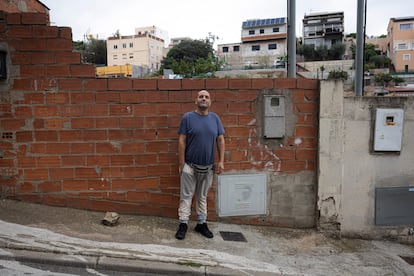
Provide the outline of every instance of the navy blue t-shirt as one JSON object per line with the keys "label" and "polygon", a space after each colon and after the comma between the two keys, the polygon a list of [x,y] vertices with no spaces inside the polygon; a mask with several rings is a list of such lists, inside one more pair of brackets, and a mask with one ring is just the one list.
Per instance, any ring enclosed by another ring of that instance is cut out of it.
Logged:
{"label": "navy blue t-shirt", "polygon": [[219,117],[216,113],[210,112],[206,115],[200,115],[194,111],[185,113],[180,123],[178,133],[186,136],[185,162],[191,164],[191,163],[199,165],[209,165],[214,164],[214,153],[216,140],[218,136],[224,134],[224,129]]}

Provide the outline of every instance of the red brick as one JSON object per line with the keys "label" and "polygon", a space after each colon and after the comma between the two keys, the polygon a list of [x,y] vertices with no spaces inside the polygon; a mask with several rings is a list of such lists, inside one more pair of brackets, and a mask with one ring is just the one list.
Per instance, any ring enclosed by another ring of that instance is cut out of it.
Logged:
{"label": "red brick", "polygon": [[228,79],[224,79],[212,78],[211,79],[207,79],[205,80],[206,84],[206,89],[225,89],[229,88],[229,83]]}
{"label": "red brick", "polygon": [[102,179],[98,179],[100,180],[88,180],[88,190],[110,190],[110,182],[106,180]]}
{"label": "red brick", "polygon": [[46,106],[34,106],[33,111],[34,116],[39,117],[55,116],[58,114],[56,105],[50,105]]}
{"label": "red brick", "polygon": [[284,171],[289,172],[298,172],[302,171],[306,169],[306,165],[307,165],[306,161],[285,161],[284,164]]}
{"label": "red brick", "polygon": [[12,38],[31,38],[35,35],[33,35],[33,30],[32,26],[26,25],[27,26],[19,25],[11,25],[7,33],[7,37]]}
{"label": "red brick", "polygon": [[132,79],[108,79],[108,89],[111,90],[131,90],[132,88]]}
{"label": "red brick", "polygon": [[146,153],[155,152],[155,153],[162,152],[167,152],[168,150],[168,144],[164,141],[147,141],[146,144]]}
{"label": "red brick", "polygon": [[114,146],[113,144],[108,142],[109,143],[96,143],[96,152],[97,154],[112,153],[119,153],[119,148]]}
{"label": "red brick", "polygon": [[140,117],[141,118],[133,117],[122,117],[120,118],[120,122],[119,124],[121,128],[135,128],[139,127],[143,125],[144,119]]}
{"label": "red brick", "polygon": [[123,169],[123,176],[126,177],[130,178],[141,177],[147,176],[147,171],[146,167],[126,167],[124,168]]}
{"label": "red brick", "polygon": [[58,38],[53,38],[55,39],[47,39],[46,44],[47,50],[50,51],[70,51],[73,49],[72,42],[71,40]]}
{"label": "red brick", "polygon": [[302,137],[316,137],[317,133],[317,128],[313,126],[296,126],[295,132],[295,136]]}
{"label": "red brick", "polygon": [[119,92],[104,92],[100,93],[96,93],[96,103],[120,103],[120,96]]}
{"label": "red brick", "polygon": [[72,118],[71,121],[71,125],[73,129],[80,128],[82,129],[87,128],[93,128],[95,124],[95,120],[92,118]]}
{"label": "red brick", "polygon": [[102,128],[106,129],[115,128],[119,128],[120,126],[120,119],[114,116],[115,117],[108,117],[100,118],[96,118],[96,128]]}
{"label": "red brick", "polygon": [[144,120],[144,127],[146,128],[163,127],[168,127],[167,122],[167,117],[165,116],[158,116],[154,117],[145,117]]}
{"label": "red brick", "polygon": [[134,79],[133,82],[133,89],[136,90],[146,91],[147,90],[156,90],[157,88],[157,80],[151,79]]}
{"label": "red brick", "polygon": [[148,153],[150,154],[140,154],[135,156],[135,164],[138,166],[145,166],[149,164],[155,164],[158,162],[157,159],[157,155],[153,153]]}
{"label": "red brick", "polygon": [[274,81],[274,87],[277,88],[296,88],[297,84],[297,79],[295,78],[275,78]]}
{"label": "red brick", "polygon": [[298,112],[303,113],[316,113],[318,111],[318,107],[316,103],[309,102],[311,103],[298,103],[294,104],[294,106]]}
{"label": "red brick", "polygon": [[45,126],[43,126],[47,129],[63,129],[65,125],[68,121],[68,119],[64,118],[47,118],[44,120]]}
{"label": "red brick", "polygon": [[36,191],[36,186],[32,183],[28,182],[24,182],[19,185],[19,193],[32,193]]}
{"label": "red brick", "polygon": [[34,37],[51,38],[56,38],[58,34],[58,27],[54,26],[48,26],[34,25],[33,28],[33,35]]}
{"label": "red brick", "polygon": [[45,180],[49,178],[49,173],[48,169],[44,168],[40,169],[25,169],[23,170],[24,174],[24,179],[27,180]]}
{"label": "red brick", "polygon": [[179,80],[168,79],[164,80],[163,79],[159,79],[158,82],[158,89],[162,91],[165,90],[181,90],[182,88],[182,80],[179,79]]}
{"label": "red brick", "polygon": [[26,91],[34,89],[32,87],[32,80],[30,79],[15,79],[13,83],[13,90],[26,90]]}
{"label": "red brick", "polygon": [[[15,112],[14,112],[17,117],[22,118],[28,118],[33,116],[32,108],[27,106],[20,106],[15,108]],[[3,115],[4,117],[4,114]]]}
{"label": "red brick", "polygon": [[250,79],[229,79],[229,89],[251,89],[252,87],[252,80]]}
{"label": "red brick", "polygon": [[[110,164],[110,157],[108,156],[87,156],[87,158],[86,165],[89,166],[101,166],[101,167],[105,166],[109,166]],[[98,151],[95,152],[99,153]]]}
{"label": "red brick", "polygon": [[118,117],[119,116],[125,116],[132,115],[133,109],[131,105],[125,104],[113,104],[109,106],[109,110],[110,116]]}
{"label": "red brick", "polygon": [[96,168],[75,168],[75,172],[74,177],[77,178],[93,178],[100,177],[100,174],[94,169]]}
{"label": "red brick", "polygon": [[244,114],[248,113],[247,114],[252,112],[251,107],[251,103],[249,102],[232,102],[228,103],[228,112],[237,114],[238,113]]}
{"label": "red brick", "polygon": [[69,156],[62,156],[61,159],[62,167],[66,167],[81,166],[85,166],[86,164],[86,157],[84,156],[75,156],[71,155]]}
{"label": "red brick", "polygon": [[190,91],[169,91],[168,96],[169,102],[171,103],[175,102],[176,103],[180,103],[189,102],[193,103],[195,99],[195,97],[192,97],[192,95]]}
{"label": "red brick", "polygon": [[274,83],[273,80],[274,79],[266,78],[262,79],[256,78],[258,79],[252,79],[252,88],[254,89],[258,89],[273,88]]}
{"label": "red brick", "polygon": [[44,97],[43,93],[30,93],[28,94],[24,94],[24,99],[23,103],[26,104],[45,104]]}
{"label": "red brick", "polygon": [[45,153],[54,154],[68,154],[70,151],[70,145],[72,144],[66,143],[48,143],[46,144],[45,145]]}
{"label": "red brick", "polygon": [[85,82],[84,86],[85,90],[100,91],[106,91],[108,88],[108,80],[106,79],[89,79],[84,81]]}
{"label": "red brick", "polygon": [[297,88],[302,89],[311,89],[318,90],[319,88],[319,81],[318,79],[314,79],[298,78],[297,83]]}
{"label": "red brick", "polygon": [[82,140],[83,137],[82,132],[81,130],[63,130],[58,132],[59,134],[59,140],[62,141],[75,141]]}
{"label": "red brick", "polygon": [[137,190],[156,189],[160,188],[159,187],[159,178],[157,177],[155,178],[140,178],[135,180],[137,181],[136,188]]}
{"label": "red brick", "polygon": [[21,41],[20,50],[23,51],[45,51],[47,50],[46,43],[46,39],[40,38],[35,38],[31,39],[24,39]]}
{"label": "red brick", "polygon": [[107,135],[107,131],[105,130],[85,130],[84,132],[84,136],[83,136],[85,141],[91,140],[93,141],[102,140],[106,140],[108,139]]}
{"label": "red brick", "polygon": [[148,176],[155,176],[170,175],[171,173],[171,166],[169,165],[161,165],[159,164],[155,166],[148,166],[147,169]]}
{"label": "red brick", "polygon": [[[82,80],[78,79],[59,79],[58,82],[58,86],[60,91],[65,90],[77,91],[81,91],[82,89]],[[67,102],[69,102],[68,100]]]}
{"label": "red brick", "polygon": [[6,19],[7,24],[11,25],[14,24],[21,24],[21,17],[22,13],[7,13],[6,16],[7,16]]}
{"label": "red brick", "polygon": [[124,93],[120,93],[120,102],[123,103],[142,103],[144,99],[144,94],[141,92],[122,92]]}
{"label": "red brick", "polygon": [[64,51],[66,52],[56,52],[55,55],[56,60],[56,64],[80,64],[81,60],[81,54],[78,52],[68,52]]}
{"label": "red brick", "polygon": [[0,119],[0,124],[2,128],[3,131],[12,131],[22,129],[25,125],[26,124],[24,119]]}
{"label": "red brick", "polygon": [[65,39],[67,39],[71,41],[73,40],[72,37],[72,29],[69,27],[58,27],[58,37]]}
{"label": "red brick", "polygon": [[316,161],[317,151],[315,150],[296,150],[296,160],[303,160]]}
{"label": "red brick", "polygon": [[20,76],[23,77],[32,77],[45,76],[45,66],[41,65],[21,65],[20,68]]}
{"label": "red brick", "polygon": [[70,66],[71,76],[76,77],[95,77],[96,73],[95,71],[95,67],[92,65],[72,65]]}
{"label": "red brick", "polygon": [[71,143],[70,146],[70,153],[73,154],[93,154],[95,150],[94,143],[85,143],[81,142],[83,143]]}
{"label": "red brick", "polygon": [[111,165],[114,166],[132,166],[134,163],[134,156],[130,155],[114,155],[116,156],[111,156]]}
{"label": "red brick", "polygon": [[182,80],[182,88],[185,89],[195,89],[200,90],[205,88],[205,79],[189,79],[187,78]]}
{"label": "red brick", "polygon": [[59,182],[44,182],[38,184],[38,191],[44,193],[48,193],[61,192],[62,190],[62,184]]}
{"label": "red brick", "polygon": [[22,13],[21,18],[22,25],[23,24],[34,25],[45,25],[49,23],[48,16],[46,13]]}
{"label": "red brick", "polygon": [[149,194],[146,192],[137,192],[131,191],[127,193],[127,201],[132,202],[149,202]]}
{"label": "red brick", "polygon": [[115,204],[114,202],[104,201],[94,200],[90,200],[90,205],[92,210],[107,212],[108,211],[115,211],[116,209]]}
{"label": "red brick", "polygon": [[[91,105],[84,105],[84,115],[87,116],[108,116],[109,114],[109,106],[105,104],[95,104]],[[98,124],[99,118],[98,120],[97,118],[97,126]]]}
{"label": "red brick", "polygon": [[58,135],[56,131],[49,131],[35,130],[34,133],[35,140],[38,142],[43,141],[52,141],[56,142],[58,139]]}
{"label": "red brick", "polygon": [[79,104],[95,103],[95,94],[93,93],[71,93],[71,97],[70,102],[73,104]]}
{"label": "red brick", "polygon": [[165,92],[155,91],[153,92],[145,92],[144,95],[144,100],[146,103],[163,102],[169,102],[168,92]]}

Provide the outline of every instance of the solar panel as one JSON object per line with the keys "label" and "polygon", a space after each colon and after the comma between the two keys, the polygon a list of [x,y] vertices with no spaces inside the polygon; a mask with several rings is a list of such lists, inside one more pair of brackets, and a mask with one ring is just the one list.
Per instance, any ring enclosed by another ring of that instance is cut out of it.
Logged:
{"label": "solar panel", "polygon": [[247,28],[251,27],[264,26],[272,25],[283,24],[285,23],[285,18],[271,18],[267,19],[260,19],[244,21],[242,24],[242,28]]}

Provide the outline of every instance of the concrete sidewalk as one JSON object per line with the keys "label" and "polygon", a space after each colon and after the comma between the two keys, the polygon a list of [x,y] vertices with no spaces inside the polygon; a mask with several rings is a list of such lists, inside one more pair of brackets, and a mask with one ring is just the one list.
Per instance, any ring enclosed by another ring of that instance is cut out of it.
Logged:
{"label": "concrete sidewalk", "polygon": [[[176,240],[174,236],[178,226],[178,220],[163,218],[121,215],[118,225],[111,227],[100,224],[105,213],[58,207],[54,207],[9,200],[1,200],[0,205],[0,259],[39,262],[64,263],[92,268],[104,268],[119,271],[133,271],[160,274],[223,275],[414,275],[414,266],[403,260],[400,256],[414,257],[414,247],[387,241],[373,241],[350,239],[337,240],[328,238],[315,230],[302,230],[238,225],[210,222],[209,226],[216,237],[208,240],[193,230],[196,222],[191,222],[185,241]],[[247,241],[225,241],[219,233],[224,231],[241,233]]]}

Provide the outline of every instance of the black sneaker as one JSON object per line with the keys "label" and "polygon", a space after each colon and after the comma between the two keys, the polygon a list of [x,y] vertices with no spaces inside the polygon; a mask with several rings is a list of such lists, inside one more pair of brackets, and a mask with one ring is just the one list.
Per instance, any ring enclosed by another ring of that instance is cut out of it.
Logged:
{"label": "black sneaker", "polygon": [[176,233],[175,237],[180,240],[183,240],[185,237],[187,231],[187,227],[188,227],[186,223],[180,223],[179,226],[179,228]]}
{"label": "black sneaker", "polygon": [[204,223],[202,224],[197,224],[196,228],[195,226],[195,231],[201,234],[205,237],[209,238],[213,238],[213,233],[208,229],[207,224],[208,223]]}

